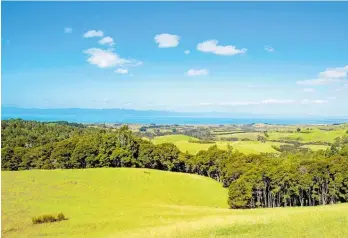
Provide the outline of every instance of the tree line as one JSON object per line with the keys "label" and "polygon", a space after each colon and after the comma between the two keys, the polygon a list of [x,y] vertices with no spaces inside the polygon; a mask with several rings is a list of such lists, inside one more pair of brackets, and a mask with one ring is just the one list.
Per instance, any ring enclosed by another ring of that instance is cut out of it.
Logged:
{"label": "tree line", "polygon": [[16,119],[2,121],[1,128],[2,141],[1,158],[2,170],[57,169],[75,169],[109,167],[126,167],[147,168],[178,172],[192,173],[213,178],[229,189],[229,195],[228,202],[231,208],[283,207],[288,206],[311,206],[347,202],[348,198],[348,137],[337,138],[328,150],[315,152],[306,150],[289,149],[285,148],[279,153],[273,154],[254,154],[246,155],[228,146],[227,150],[221,150],[214,146],[205,151],[201,151],[194,155],[180,152],[174,144],[168,143],[156,145],[133,134],[126,125],[118,129],[108,129],[92,128],[79,124],[71,124],[63,122],[46,123]]}

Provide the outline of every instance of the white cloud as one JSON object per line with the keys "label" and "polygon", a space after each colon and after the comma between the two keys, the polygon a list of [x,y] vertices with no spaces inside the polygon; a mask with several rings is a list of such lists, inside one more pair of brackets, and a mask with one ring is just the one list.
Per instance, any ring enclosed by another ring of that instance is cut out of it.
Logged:
{"label": "white cloud", "polygon": [[222,46],[223,45],[218,45],[218,41],[216,40],[209,40],[198,44],[197,46],[197,50],[207,53],[213,53],[219,55],[232,55],[243,54],[248,50],[244,48],[240,49],[239,49],[232,45]]}
{"label": "white cloud", "polygon": [[190,50],[186,50],[183,52],[187,55],[190,54]]}
{"label": "white cloud", "polygon": [[270,52],[271,53],[275,51],[275,49],[273,47],[269,46],[264,46],[264,50]]}
{"label": "white cloud", "polygon": [[174,35],[163,33],[165,34],[160,34],[155,36],[154,39],[156,43],[157,43],[159,48],[165,48],[174,47],[178,46],[180,37],[176,35]]}
{"label": "white cloud", "polygon": [[346,78],[348,74],[348,65],[347,65],[343,67],[329,68],[324,71],[320,73],[319,72],[319,77],[324,78],[339,79]]}
{"label": "white cloud", "polygon": [[329,102],[326,100],[311,100],[305,99],[301,101],[301,104],[325,104]]}
{"label": "white cloud", "polygon": [[190,69],[189,71],[188,69],[187,75],[190,76],[197,76],[204,75],[208,75],[208,73],[209,73],[207,69],[199,69],[201,70]]}
{"label": "white cloud", "polygon": [[313,88],[307,88],[303,89],[303,92],[311,93],[315,91]]}
{"label": "white cloud", "polygon": [[103,45],[106,44],[110,46],[113,46],[115,44],[113,38],[112,38],[108,36],[106,37],[105,37],[100,40],[99,39],[99,44]]}
{"label": "white cloud", "polygon": [[103,31],[97,30],[90,30],[86,32],[83,36],[84,38],[97,37],[102,37],[104,35]]}
{"label": "white cloud", "polygon": [[310,80],[297,81],[297,84],[304,85],[324,85],[333,83],[342,82],[346,81],[346,79],[348,75],[348,65],[347,65],[343,67],[329,68],[324,71],[319,73],[318,78]]}
{"label": "white cloud", "polygon": [[97,65],[98,67],[103,68],[108,68],[118,66],[126,66],[124,65],[130,66],[134,66],[139,64],[139,61],[137,61],[133,59],[124,59],[122,58],[117,54],[111,50],[105,50],[98,48],[91,48],[84,51],[82,52],[89,55],[89,57],[87,61],[91,64]]}
{"label": "white cloud", "polygon": [[72,33],[72,28],[68,27],[64,28],[64,33]]}
{"label": "white cloud", "polygon": [[119,69],[115,70],[116,73],[121,74],[128,74],[128,69],[121,68],[117,68]]}

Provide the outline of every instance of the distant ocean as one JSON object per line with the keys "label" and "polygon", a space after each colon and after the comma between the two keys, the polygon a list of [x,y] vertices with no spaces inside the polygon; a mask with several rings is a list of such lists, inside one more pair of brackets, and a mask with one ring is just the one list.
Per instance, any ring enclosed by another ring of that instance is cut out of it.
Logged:
{"label": "distant ocean", "polygon": [[244,116],[209,116],[209,114],[189,113],[164,112],[158,111],[143,111],[119,109],[29,109],[2,107],[1,118],[3,120],[18,118],[26,120],[33,120],[46,122],[51,121],[63,121],[83,123],[117,123],[140,124],[209,124],[213,125],[226,124],[242,124],[261,123],[290,125],[297,124],[323,124],[346,123],[348,122],[348,118],[316,118],[312,117],[302,118],[275,118]]}

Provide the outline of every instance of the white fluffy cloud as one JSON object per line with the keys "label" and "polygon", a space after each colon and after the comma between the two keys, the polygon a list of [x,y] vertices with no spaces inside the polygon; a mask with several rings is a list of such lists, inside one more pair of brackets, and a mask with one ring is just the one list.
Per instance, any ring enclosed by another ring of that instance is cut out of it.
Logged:
{"label": "white fluffy cloud", "polygon": [[92,64],[96,65],[101,68],[108,68],[118,66],[136,66],[141,64],[142,63],[133,59],[124,59],[122,58],[112,50],[105,50],[98,48],[91,48],[84,51],[83,50],[84,53],[89,55],[89,58],[86,60],[91,64]]}
{"label": "white fluffy cloud", "polygon": [[187,55],[190,54],[190,50],[186,50],[183,52]]}
{"label": "white fluffy cloud", "polygon": [[264,46],[264,50],[270,52],[271,53],[275,51],[275,49],[273,47],[269,46]]}
{"label": "white fluffy cloud", "polygon": [[115,70],[116,73],[121,74],[128,74],[128,69],[121,68],[117,68],[119,69]]}
{"label": "white fluffy cloud", "polygon": [[244,48],[240,49],[236,48],[236,46],[230,45],[225,46],[219,45],[217,44],[220,43],[216,40],[209,40],[198,44],[197,46],[197,50],[201,51],[201,52],[217,54],[218,55],[232,55],[243,54],[248,50]]}
{"label": "white fluffy cloud", "polygon": [[309,80],[297,81],[297,84],[304,85],[322,85],[345,81],[348,75],[348,65],[347,65],[343,67],[331,68],[329,68],[324,71],[319,73],[318,76],[318,78]]}
{"label": "white fluffy cloud", "polygon": [[100,40],[99,39],[99,44],[103,45],[105,44],[111,46],[113,46],[115,44],[113,38],[112,38],[108,36],[106,37],[105,37]]}
{"label": "white fluffy cloud", "polygon": [[84,38],[97,37],[103,37],[104,34],[103,31],[97,30],[90,30],[86,32],[83,36]]}
{"label": "white fluffy cloud", "polygon": [[72,28],[68,27],[64,28],[64,33],[72,33]]}
{"label": "white fluffy cloud", "polygon": [[155,42],[157,43],[159,48],[164,48],[175,47],[179,45],[179,41],[180,37],[176,35],[166,34],[168,33],[165,33],[157,35],[154,38]]}
{"label": "white fluffy cloud", "polygon": [[198,70],[194,69],[190,69],[189,71],[188,69],[187,75],[190,76],[195,76],[208,75],[209,71],[206,69],[200,69]]}
{"label": "white fluffy cloud", "polygon": [[324,71],[320,73],[319,72],[319,77],[324,78],[339,79],[346,78],[348,74],[348,65],[347,65],[343,67],[331,68],[329,68]]}

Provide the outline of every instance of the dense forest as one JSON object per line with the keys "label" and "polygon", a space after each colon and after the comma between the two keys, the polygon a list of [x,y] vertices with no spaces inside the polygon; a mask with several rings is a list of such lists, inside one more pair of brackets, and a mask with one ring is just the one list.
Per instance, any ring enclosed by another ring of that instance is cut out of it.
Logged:
{"label": "dense forest", "polygon": [[279,148],[279,153],[272,154],[248,155],[243,154],[229,146],[227,150],[220,150],[214,145],[206,151],[200,151],[196,156],[180,152],[174,144],[168,143],[156,145],[135,135],[125,125],[119,129],[93,128],[81,124],[62,122],[56,122],[46,123],[16,119],[2,121],[1,128],[2,143],[1,156],[1,165],[3,170],[56,169],[75,169],[109,167],[129,167],[148,168],[197,174],[210,177],[222,183],[223,187],[229,187],[229,197],[228,202],[231,208],[245,208],[295,206],[308,206],[323,205],[348,201],[348,137],[337,138],[326,151],[313,152],[308,150],[298,150],[296,146],[284,148]]}

